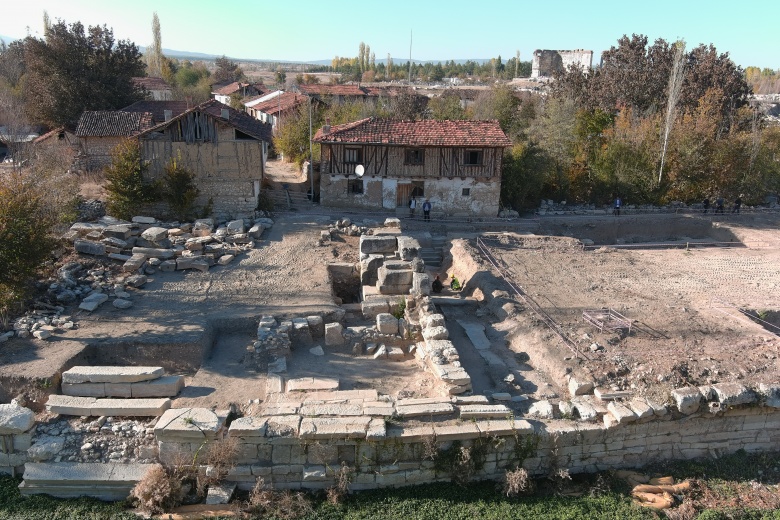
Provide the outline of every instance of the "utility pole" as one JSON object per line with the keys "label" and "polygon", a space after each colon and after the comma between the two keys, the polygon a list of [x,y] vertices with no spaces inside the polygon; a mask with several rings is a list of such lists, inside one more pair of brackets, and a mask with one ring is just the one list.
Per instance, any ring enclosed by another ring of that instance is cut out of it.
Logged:
{"label": "utility pole", "polygon": [[409,73],[408,80],[410,85],[411,85],[412,65],[412,47],[413,33],[411,29],[410,30],[410,45],[409,66]]}
{"label": "utility pole", "polygon": [[314,187],[313,170],[313,154],[312,131],[312,100],[311,95],[308,96],[309,106],[309,143],[310,153],[309,170],[311,197],[311,202],[314,203],[315,197]]}

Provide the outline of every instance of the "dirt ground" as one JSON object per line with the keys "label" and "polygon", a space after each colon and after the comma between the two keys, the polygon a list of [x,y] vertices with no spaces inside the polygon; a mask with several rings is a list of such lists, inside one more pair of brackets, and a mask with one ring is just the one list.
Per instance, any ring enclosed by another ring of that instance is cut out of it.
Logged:
{"label": "dirt ground", "polygon": [[[777,246],[777,216],[741,216],[714,223],[713,234],[720,238],[727,232],[747,247],[693,246],[650,246],[622,249],[607,246],[584,251],[577,240],[571,238],[512,235],[494,236],[487,241],[494,254],[506,267],[522,290],[559,324],[587,360],[585,366],[602,386],[617,389],[633,389],[640,393],[667,395],[670,388],[691,384],[700,385],[734,381],[750,384],[777,382],[780,378],[778,325],[777,318],[780,305],[780,251]],[[634,322],[631,333],[602,333],[582,319],[584,309],[612,308]],[[591,223],[574,219],[567,224],[570,235],[586,234],[597,237]],[[662,232],[666,243],[681,237],[668,228]],[[518,320],[526,326],[535,319],[528,309]],[[663,219],[645,218],[647,228],[664,223]],[[766,327],[748,317],[750,313],[765,320]],[[537,332],[535,341],[543,341],[537,331],[544,326],[537,323],[533,325]],[[615,224],[607,219],[600,224],[605,229]],[[560,341],[548,334],[545,341]]]}
{"label": "dirt ground", "polygon": [[[739,311],[743,310],[780,327],[780,243],[777,239],[778,216],[743,216],[715,221],[648,216],[621,220],[569,218],[539,219],[537,228],[553,236],[491,234],[488,242],[495,255],[510,269],[517,284],[563,328],[586,360],[582,366],[603,386],[661,395],[673,387],[736,380],[751,384],[780,381],[778,337]],[[70,309],[80,327],[49,340],[13,339],[0,348],[0,378],[5,385],[49,391],[46,381],[90,344],[98,354],[116,343],[134,345],[147,362],[156,360],[177,372],[178,357],[195,357],[209,327],[219,328],[212,351],[200,367],[179,363],[189,385],[176,404],[221,408],[263,397],[264,377],[243,366],[244,349],[252,342],[254,323],[261,314],[291,317],[336,309],[327,270],[328,262],[357,262],[357,237],[341,237],[325,247],[315,246],[320,231],[337,215],[289,214],[280,215],[257,248],[226,266],[212,268],[208,273],[192,272],[155,273],[143,289],[132,291],[133,308],[120,311],[107,304],[92,314]],[[394,396],[403,391],[422,397],[436,385],[415,359],[378,364],[371,357],[353,358],[347,346],[318,358],[301,349],[290,358],[288,377],[318,375],[341,378],[343,388],[374,388]],[[511,322],[500,323],[468,306],[444,308],[452,337],[473,380],[475,392],[486,393],[506,388],[492,380],[457,323],[458,319],[481,320],[491,341],[506,345],[510,336],[521,331],[525,349],[558,341],[526,310]],[[518,362],[512,345],[503,352],[496,349],[518,382],[518,387],[532,399],[555,398],[564,381],[555,364],[534,367]],[[633,321],[632,334],[601,333],[582,320],[582,310],[611,307]],[[672,241],[729,242],[735,247],[706,246],[674,247],[667,245]],[[589,238],[598,244],[584,251],[578,240],[569,237]],[[597,245],[619,242],[636,246],[627,250]],[[646,242],[665,242],[667,246],[651,247]]]}

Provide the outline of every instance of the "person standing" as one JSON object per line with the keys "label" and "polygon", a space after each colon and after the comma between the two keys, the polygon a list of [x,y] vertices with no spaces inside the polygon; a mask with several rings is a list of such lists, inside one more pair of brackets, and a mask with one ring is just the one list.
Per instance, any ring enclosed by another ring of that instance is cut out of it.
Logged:
{"label": "person standing", "polygon": [[427,197],[425,201],[423,204],[422,209],[423,207],[424,219],[426,221],[430,221],[430,213],[432,205],[431,205],[430,201]]}
{"label": "person standing", "polygon": [[620,215],[620,210],[622,205],[622,201],[620,197],[618,195],[615,200],[614,204],[613,215],[618,216]]}
{"label": "person standing", "polygon": [[736,199],[733,206],[732,213],[740,214],[741,204],[742,204],[741,195],[736,198]]}
{"label": "person standing", "polygon": [[409,208],[410,212],[409,217],[413,219],[415,215],[416,205],[416,199],[412,196],[410,196],[409,203]]}
{"label": "person standing", "polygon": [[723,214],[724,212],[724,199],[723,197],[719,195],[716,200],[716,206],[715,211],[716,215],[718,213]]}
{"label": "person standing", "polygon": [[710,206],[710,201],[709,197],[705,197],[703,201],[703,209],[704,209],[703,213],[706,214],[707,214]]}

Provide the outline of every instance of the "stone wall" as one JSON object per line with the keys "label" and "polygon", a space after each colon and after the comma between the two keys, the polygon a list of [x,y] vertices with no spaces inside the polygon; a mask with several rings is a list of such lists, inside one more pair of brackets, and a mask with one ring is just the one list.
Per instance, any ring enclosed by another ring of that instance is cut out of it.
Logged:
{"label": "stone wall", "polygon": [[88,171],[96,171],[101,170],[110,165],[112,160],[112,151],[126,138],[122,137],[80,137],[79,142],[80,152],[84,154],[83,162],[79,166]]}
{"label": "stone wall", "polygon": [[[479,216],[495,217],[499,212],[500,180],[485,181],[467,177],[450,179],[442,177],[424,180],[424,196],[430,198],[433,215]],[[348,180],[344,175],[323,174],[320,180],[321,200],[324,206],[337,208],[392,209],[396,207],[396,195],[400,180],[378,177],[362,178],[363,193],[353,193],[348,190]],[[418,200],[417,216],[422,216],[422,200]],[[355,183],[355,175],[349,177]]]}
{"label": "stone wall", "polygon": [[[672,418],[672,410],[664,417],[654,417],[627,424],[607,425],[568,421],[533,422],[507,419],[463,422],[453,425],[435,423],[387,427],[383,435],[371,437],[371,430],[357,418],[331,419],[327,429],[313,425],[317,420],[292,415],[267,418],[244,418],[233,422],[226,434],[239,442],[239,457],[227,479],[248,490],[261,477],[276,488],[319,489],[334,485],[335,472],[344,464],[354,470],[351,490],[410,485],[449,480],[464,472],[472,479],[500,479],[506,471],[522,466],[535,476],[549,475],[561,468],[576,473],[638,467],[661,460],[718,457],[742,449],[748,452],[775,450],[780,439],[780,412],[774,408],[754,406],[729,410],[715,417],[705,414]],[[160,452],[174,458],[178,448],[190,454],[200,443],[161,443]],[[470,449],[474,466],[459,466],[453,460],[453,450]]]}
{"label": "stone wall", "polygon": [[564,71],[569,69],[573,65],[581,67],[584,71],[589,71],[592,66],[593,51],[580,49],[575,50],[536,50],[533,55],[531,78],[548,77],[552,77],[555,72]]}

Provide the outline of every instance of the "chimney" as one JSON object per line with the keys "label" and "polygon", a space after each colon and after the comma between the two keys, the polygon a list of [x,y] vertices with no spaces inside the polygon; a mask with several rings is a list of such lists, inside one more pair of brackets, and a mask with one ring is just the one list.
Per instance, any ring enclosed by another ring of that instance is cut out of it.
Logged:
{"label": "chimney", "polygon": [[229,109],[225,108],[224,108],[222,109],[221,110],[221,118],[227,120],[229,120]]}
{"label": "chimney", "polygon": [[172,110],[164,110],[164,121],[170,121],[172,118]]}
{"label": "chimney", "polygon": [[322,128],[322,133],[325,134],[329,134],[331,126],[330,125],[330,118],[326,118],[326,123]]}

